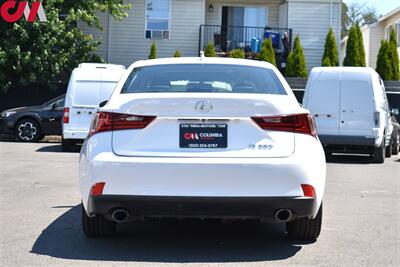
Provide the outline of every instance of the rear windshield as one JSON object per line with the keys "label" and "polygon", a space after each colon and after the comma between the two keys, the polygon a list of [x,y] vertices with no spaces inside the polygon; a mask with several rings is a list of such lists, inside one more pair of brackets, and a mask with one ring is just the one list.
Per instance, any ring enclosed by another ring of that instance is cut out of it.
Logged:
{"label": "rear windshield", "polygon": [[286,96],[286,92],[273,70],[259,67],[216,64],[170,64],[164,65],[150,66],[134,69],[126,81],[122,89],[121,93],[150,93],[154,92],[167,93],[187,92],[194,93],[198,92],[233,93],[277,94]]}

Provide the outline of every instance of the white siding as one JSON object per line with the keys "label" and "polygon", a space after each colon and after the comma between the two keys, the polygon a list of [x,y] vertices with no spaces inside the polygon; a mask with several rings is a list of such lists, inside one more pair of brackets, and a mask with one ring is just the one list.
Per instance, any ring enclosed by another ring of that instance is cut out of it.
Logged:
{"label": "white siding", "polygon": [[[369,52],[367,59],[369,63],[368,67],[376,68],[377,57],[380,47],[381,42],[384,38],[384,29],[383,25],[377,25],[375,26],[370,28],[369,33],[370,35],[368,48]],[[365,42],[364,40],[364,44],[365,46]]]}
{"label": "white siding", "polygon": [[[286,1],[284,0],[206,0],[205,24],[214,25],[221,25],[221,21],[222,7],[224,5],[233,6],[237,5],[238,6],[268,6],[268,25],[264,25],[267,26],[274,27],[278,27],[279,23],[279,6]],[[214,8],[214,12],[210,13],[208,10],[209,4],[212,4]]]}
{"label": "white siding", "polygon": [[369,47],[371,35],[370,36],[370,31],[368,27],[363,29],[362,30],[362,35],[364,48],[365,52],[366,62],[366,66],[369,67],[371,66],[370,57],[370,47]]}
{"label": "white siding", "polygon": [[[199,26],[204,23],[204,1],[200,0],[171,0],[171,31],[169,40],[153,39],[145,39],[145,10],[146,0],[131,0],[129,1],[133,5],[132,9],[128,11],[128,17],[121,21],[116,21],[110,17],[108,50],[109,54],[108,61],[115,64],[121,64],[128,66],[135,61],[148,58],[151,43],[156,41],[157,47],[158,57],[172,57],[176,49],[180,50],[183,56],[196,56],[198,52]],[[104,46],[98,53],[106,58],[107,53]],[[102,18],[103,25],[107,24],[107,18]],[[106,37],[108,32],[105,32]]]}
{"label": "white siding", "polygon": [[331,3],[327,1],[292,1],[289,2],[288,19],[288,27],[293,29],[293,36],[299,35],[302,44],[304,48],[307,64],[309,70],[313,67],[321,65],[325,39],[330,26],[333,28],[339,49],[340,49],[339,43],[340,37],[340,24],[341,26],[340,16],[341,8],[340,3]]}

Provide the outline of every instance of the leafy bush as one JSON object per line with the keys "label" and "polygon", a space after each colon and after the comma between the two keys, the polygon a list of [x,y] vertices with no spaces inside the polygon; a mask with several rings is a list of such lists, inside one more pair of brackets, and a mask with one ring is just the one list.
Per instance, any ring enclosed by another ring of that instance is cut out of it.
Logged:
{"label": "leafy bush", "polygon": [[383,80],[392,80],[393,74],[393,73],[390,55],[390,45],[388,41],[386,40],[382,40],[377,59],[377,65],[376,70],[377,72]]}
{"label": "leafy bush", "polygon": [[207,57],[216,57],[216,53],[215,48],[212,42],[208,42],[208,43],[205,50],[204,51],[204,55]]}
{"label": "leafy bush", "polygon": [[[96,0],[78,1],[54,0],[47,1],[45,6],[47,22],[43,24],[37,20],[33,23],[28,23],[25,18],[13,23],[0,22],[0,90],[4,91],[14,86],[24,86],[34,83],[45,83],[52,87],[60,80],[65,79],[73,69],[83,62],[105,62],[102,58],[96,55],[96,50],[100,44],[100,40],[93,40],[92,35],[86,35],[75,25],[79,22],[85,23],[89,26],[101,30],[102,26],[98,16],[99,12],[108,12],[115,20],[121,20],[127,16],[126,10],[130,8],[131,4],[124,4],[122,0],[114,0],[102,1]],[[60,20],[60,14],[67,14],[64,18]]]}
{"label": "leafy bush", "polygon": [[181,57],[181,52],[177,49],[175,52],[174,57]]}
{"label": "leafy bush", "polygon": [[330,28],[328,33],[326,37],[324,48],[324,52],[322,60],[322,66],[331,67],[337,66],[339,65],[338,58],[338,51],[335,36],[332,28]]}
{"label": "leafy bush", "polygon": [[150,49],[150,55],[149,53],[148,59],[156,59],[157,57],[157,50],[156,43],[154,42],[152,42]]}
{"label": "leafy bush", "polygon": [[303,47],[302,47],[299,36],[296,36],[294,42],[293,50],[291,52],[288,57],[287,62],[286,72],[286,76],[291,77],[302,77],[306,78],[307,76],[307,69],[306,64]]}
{"label": "leafy bush", "polygon": [[258,57],[259,60],[268,62],[276,66],[275,52],[272,43],[272,39],[271,37],[269,38],[264,40],[259,54]]}
{"label": "leafy bush", "polygon": [[391,62],[392,70],[392,80],[400,80],[400,63],[399,56],[397,48],[397,42],[396,33],[393,27],[390,34],[389,46]]}
{"label": "leafy bush", "polygon": [[239,58],[244,59],[245,57],[245,53],[243,49],[234,49],[229,52],[229,57],[234,58]]}

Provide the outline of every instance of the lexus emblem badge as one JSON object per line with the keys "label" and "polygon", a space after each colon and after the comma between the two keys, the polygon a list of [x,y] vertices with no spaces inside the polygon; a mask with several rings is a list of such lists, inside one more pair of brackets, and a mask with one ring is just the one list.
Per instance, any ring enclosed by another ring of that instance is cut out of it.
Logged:
{"label": "lexus emblem badge", "polygon": [[197,110],[199,112],[206,113],[212,110],[213,109],[213,105],[208,101],[200,101],[195,104],[195,110]]}

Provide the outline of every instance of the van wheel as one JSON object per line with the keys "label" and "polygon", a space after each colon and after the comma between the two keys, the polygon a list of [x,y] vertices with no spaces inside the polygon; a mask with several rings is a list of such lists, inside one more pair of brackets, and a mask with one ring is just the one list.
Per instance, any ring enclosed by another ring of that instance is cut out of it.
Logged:
{"label": "van wheel", "polygon": [[299,218],[287,223],[286,225],[288,237],[293,240],[304,241],[315,241],[319,236],[321,231],[322,221],[322,203],[317,214],[317,215],[314,219],[306,218]]}
{"label": "van wheel", "polygon": [[75,149],[76,145],[74,141],[75,140],[67,139],[62,138],[61,145],[62,151],[65,152],[73,152]]}
{"label": "van wheel", "polygon": [[386,158],[390,158],[392,155],[392,142],[390,142],[389,146],[386,147],[385,152],[385,156]]}
{"label": "van wheel", "polygon": [[396,140],[394,141],[392,151],[392,155],[397,155],[399,152],[399,143],[400,139],[399,141],[400,137],[398,133],[396,136]]}
{"label": "van wheel", "polygon": [[15,127],[15,135],[18,141],[25,142],[36,142],[40,139],[41,135],[41,132],[40,127],[36,121],[32,119],[24,119],[20,121],[19,121]]}
{"label": "van wheel", "polygon": [[376,163],[384,163],[385,157],[385,141],[383,140],[381,145],[378,147],[374,147],[373,150],[373,161]]}
{"label": "van wheel", "polygon": [[89,217],[86,212],[83,206],[84,205],[81,205],[82,223],[82,229],[84,233],[87,237],[96,238],[107,237],[111,236],[115,234],[116,228],[116,223],[112,221],[105,219],[103,216],[97,215],[93,217]]}

